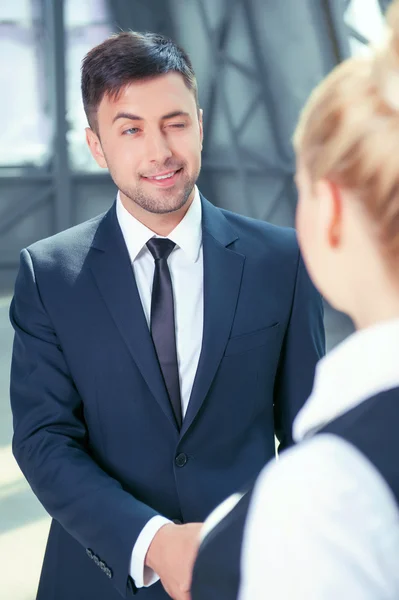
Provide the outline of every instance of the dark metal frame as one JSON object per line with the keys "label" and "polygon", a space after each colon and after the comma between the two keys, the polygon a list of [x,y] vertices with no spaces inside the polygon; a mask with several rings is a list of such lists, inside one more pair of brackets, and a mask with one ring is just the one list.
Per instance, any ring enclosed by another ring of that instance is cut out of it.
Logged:
{"label": "dark metal frame", "polygon": [[344,3],[336,0],[325,0],[325,10],[328,21],[331,38],[334,43],[337,61],[337,64],[347,58],[351,55],[349,40],[349,29],[344,21],[344,15],[348,2]]}
{"label": "dark metal frame", "polygon": [[69,164],[67,137],[68,126],[66,119],[67,110],[66,103],[66,79],[65,54],[64,2],[55,2],[51,0],[45,0],[45,15],[47,23],[46,31],[48,32],[46,54],[48,60],[50,108],[55,126],[53,137],[53,147],[52,172],[54,200],[54,231],[60,231],[67,228],[72,224],[71,187],[71,174]]}

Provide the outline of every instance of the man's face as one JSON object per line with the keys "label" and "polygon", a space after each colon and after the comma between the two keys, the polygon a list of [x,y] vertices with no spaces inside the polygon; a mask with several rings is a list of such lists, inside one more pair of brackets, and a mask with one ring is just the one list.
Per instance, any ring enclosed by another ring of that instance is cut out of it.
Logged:
{"label": "man's face", "polygon": [[87,140],[92,153],[98,164],[102,167],[108,168],[112,178],[127,202],[131,201],[148,212],[162,214],[177,211],[192,197],[194,185],[199,175],[201,164],[202,136],[202,114],[198,115],[194,94],[186,86],[182,75],[173,72],[150,79],[132,83],[122,90],[118,98],[114,100],[105,95],[99,106],[97,115],[98,137],[91,129],[87,129]]}

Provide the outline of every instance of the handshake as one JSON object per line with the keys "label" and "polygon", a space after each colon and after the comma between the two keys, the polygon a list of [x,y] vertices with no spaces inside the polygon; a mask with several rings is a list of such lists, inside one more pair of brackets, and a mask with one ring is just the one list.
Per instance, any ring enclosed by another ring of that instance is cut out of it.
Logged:
{"label": "handshake", "polygon": [[172,523],[163,526],[156,534],[148,550],[145,561],[145,565],[150,568],[158,575],[165,590],[175,600],[191,600],[190,592],[192,573],[200,542],[200,533],[203,523],[190,523],[182,525],[176,525]]}

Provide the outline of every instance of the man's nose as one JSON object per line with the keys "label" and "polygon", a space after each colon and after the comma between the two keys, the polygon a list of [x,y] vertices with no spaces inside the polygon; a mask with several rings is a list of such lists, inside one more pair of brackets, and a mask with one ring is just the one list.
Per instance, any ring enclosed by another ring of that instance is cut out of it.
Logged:
{"label": "man's nose", "polygon": [[161,165],[165,163],[167,159],[172,156],[172,152],[170,148],[167,140],[165,136],[161,133],[152,133],[148,135],[147,140],[147,157],[150,162],[155,162]]}

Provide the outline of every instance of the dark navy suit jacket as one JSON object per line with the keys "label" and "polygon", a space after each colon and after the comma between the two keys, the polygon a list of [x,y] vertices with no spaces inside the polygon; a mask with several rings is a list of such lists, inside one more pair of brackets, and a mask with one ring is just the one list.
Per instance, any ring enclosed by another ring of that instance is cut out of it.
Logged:
{"label": "dark navy suit jacket", "polygon": [[[137,592],[128,572],[133,545],[145,524],[157,513],[182,522],[203,521],[215,506],[254,477],[275,452],[274,430],[284,448],[291,443],[292,421],[310,392],[316,363],[325,350],[321,300],[311,284],[300,257],[294,231],[222,211],[203,199],[204,307],[203,346],[190,401],[181,432],[177,430],[142,307],[125,243],[117,221],[115,205],[104,215],[35,244],[21,252],[21,263],[10,313],[15,332],[11,380],[11,397],[14,420],[13,453],[33,490],[53,519],[38,594],[39,600],[115,600]],[[160,582],[138,593],[145,600],[167,599]]]}

